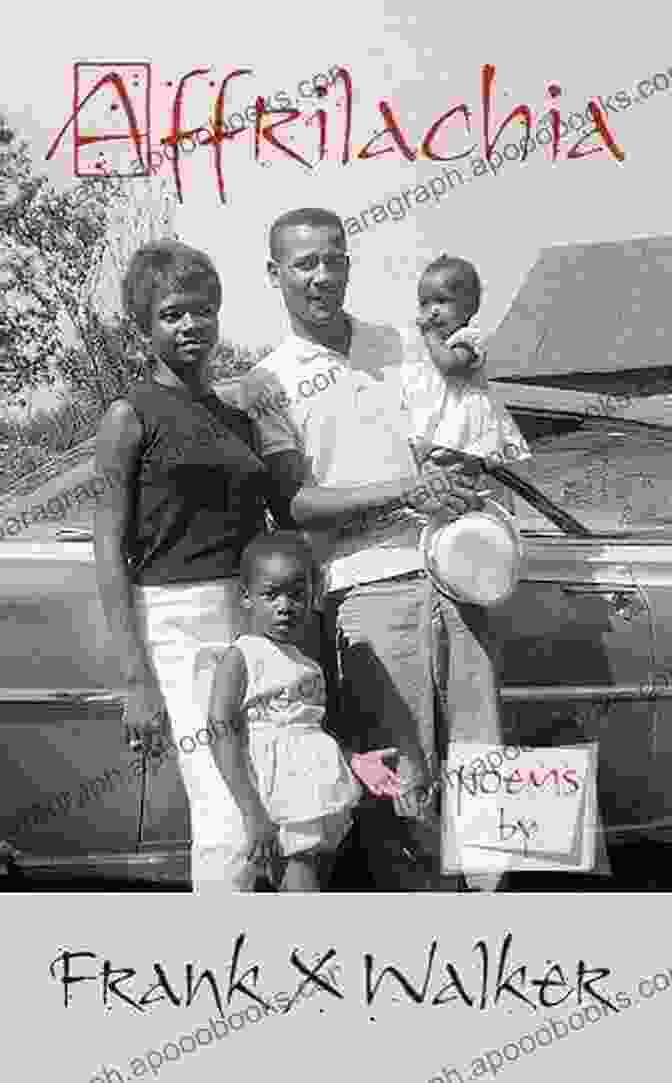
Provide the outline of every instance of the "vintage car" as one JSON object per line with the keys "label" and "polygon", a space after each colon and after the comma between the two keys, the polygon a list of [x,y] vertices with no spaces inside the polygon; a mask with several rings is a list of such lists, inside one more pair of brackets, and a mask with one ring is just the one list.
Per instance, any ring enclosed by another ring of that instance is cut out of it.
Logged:
{"label": "vintage car", "polygon": [[[647,407],[645,399],[611,417],[596,394],[500,384],[500,390],[534,449],[530,477],[537,488],[588,530],[568,532],[519,497],[515,498],[526,549],[524,575],[512,598],[492,612],[504,639],[504,710],[511,743],[599,742],[599,797],[613,875],[595,879],[608,890],[670,890],[665,856],[672,825],[672,790],[666,775],[672,768],[672,432],[666,400]],[[23,478],[0,498],[0,845],[0,883],[10,890],[189,889],[189,816],[184,790],[174,758],[143,774],[121,735],[122,688],[97,596],[91,530],[95,500],[112,478],[96,477],[90,441]],[[550,873],[548,889],[572,890],[581,878]],[[540,890],[543,877],[529,876],[528,889]]]}

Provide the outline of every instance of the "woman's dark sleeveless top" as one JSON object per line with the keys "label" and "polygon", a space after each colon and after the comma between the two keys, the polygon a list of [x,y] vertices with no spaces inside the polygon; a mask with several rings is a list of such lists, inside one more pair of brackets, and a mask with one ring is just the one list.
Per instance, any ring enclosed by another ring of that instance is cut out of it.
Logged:
{"label": "woman's dark sleeveless top", "polygon": [[134,511],[126,547],[134,585],[144,586],[217,579],[237,575],[241,551],[255,535],[264,529],[264,505],[265,467],[254,451],[252,422],[246,414],[222,402],[212,391],[196,399],[185,389],[167,387],[150,380],[136,383],[125,396],[142,422],[143,436],[134,488]]}

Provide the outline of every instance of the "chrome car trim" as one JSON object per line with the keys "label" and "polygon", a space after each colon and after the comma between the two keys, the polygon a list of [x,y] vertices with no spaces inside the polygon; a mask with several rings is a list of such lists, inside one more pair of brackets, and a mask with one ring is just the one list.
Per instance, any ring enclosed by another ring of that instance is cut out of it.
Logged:
{"label": "chrome car trim", "polygon": [[98,705],[123,706],[126,694],[123,690],[114,691],[99,689],[0,689],[0,703],[21,703],[60,706],[73,706],[80,707],[90,705]]}
{"label": "chrome car trim", "polygon": [[639,554],[633,545],[612,539],[570,539],[565,536],[552,537],[540,537],[522,532],[526,552],[524,569],[520,584],[547,584],[560,586],[566,583],[576,584],[583,583],[603,586],[607,590],[611,587],[637,587],[630,565],[637,562]]}
{"label": "chrome car trim", "polygon": [[615,590],[610,585],[602,583],[572,583],[561,586],[563,593],[580,596],[598,596],[608,598],[613,598],[620,594],[638,594],[638,590],[636,586],[624,585]]}
{"label": "chrome car trim", "polygon": [[66,544],[63,539],[58,539],[53,535],[46,535],[41,540],[34,537],[24,540],[3,539],[0,543],[0,560],[10,562],[19,562],[24,563],[31,560],[39,560],[45,563],[61,561],[70,562],[80,561],[94,564],[94,554],[92,542],[84,539],[80,543],[73,545]]}
{"label": "chrome car trim", "polygon": [[569,700],[607,700],[628,701],[660,699],[672,699],[672,687],[651,681],[638,684],[621,684],[588,686],[584,685],[508,686],[504,685],[501,689],[501,697],[504,702],[531,702],[540,701],[553,702]]}
{"label": "chrome car trim", "polygon": [[648,539],[646,543],[641,545],[637,553],[631,557],[633,575],[637,582],[646,587],[664,587],[669,588],[672,584],[672,562],[670,558],[670,547],[669,540],[662,540],[657,544]]}
{"label": "chrome car trim", "polygon": [[526,384],[513,377],[501,379],[492,379],[488,381],[504,399],[507,408],[530,413],[579,419],[584,418],[587,422],[599,420],[605,421],[617,419],[630,423],[658,429],[668,429],[672,427],[672,404],[668,395],[663,394],[632,399],[621,406],[613,406],[620,396],[614,396],[609,404],[609,398],[597,392],[539,384]]}
{"label": "chrome car trim", "polygon": [[26,878],[33,886],[40,882],[48,887],[51,880],[72,882],[72,887],[75,891],[79,885],[92,882],[119,881],[149,886],[161,884],[183,888],[189,886],[190,847],[185,841],[170,849],[166,848],[138,852],[124,851],[114,853],[90,851],[84,854],[49,855],[32,852],[28,853],[0,843],[0,885],[8,877],[15,875]]}
{"label": "chrome car trim", "polygon": [[62,528],[57,531],[56,538],[60,540],[67,541],[93,542],[94,538],[93,533],[90,529],[74,528]]}
{"label": "chrome car trim", "polygon": [[17,852],[11,861],[18,867],[27,869],[42,867],[55,869],[61,867],[82,868],[95,865],[97,869],[122,864],[130,868],[141,866],[154,866],[179,858],[186,858],[190,852],[189,847],[183,844],[174,848],[143,852],[124,851],[116,853],[91,851],[84,854],[56,855]]}
{"label": "chrome car trim", "polygon": [[14,689],[0,689],[0,729],[7,725],[19,725],[24,726],[98,719],[119,718],[125,704],[126,694],[121,691],[94,690]]}
{"label": "chrome car trim", "polygon": [[[639,684],[583,685],[529,685],[525,686],[503,685],[501,690],[502,698],[506,701],[579,699],[607,699],[672,698],[672,687],[662,687],[655,678]],[[125,701],[124,691],[84,690],[28,690],[0,689],[0,704],[21,704],[46,706],[50,708],[81,708],[100,706],[121,709]]]}

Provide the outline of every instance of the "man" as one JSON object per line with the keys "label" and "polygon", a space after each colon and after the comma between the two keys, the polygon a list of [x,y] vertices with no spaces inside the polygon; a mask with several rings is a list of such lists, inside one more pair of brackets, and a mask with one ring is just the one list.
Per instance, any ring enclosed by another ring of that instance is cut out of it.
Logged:
{"label": "man", "polygon": [[[317,558],[326,564],[325,628],[337,656],[339,711],[334,727],[342,741],[359,752],[386,747],[397,748],[401,794],[392,801],[365,800],[359,808],[359,836],[377,890],[399,890],[402,853],[412,863],[428,835],[436,852],[437,837],[428,794],[438,769],[434,728],[430,652],[421,641],[421,617],[428,595],[418,545],[423,518],[441,509],[450,519],[482,505],[470,477],[445,471],[428,462],[419,473],[408,440],[408,422],[403,412],[400,373],[403,339],[394,327],[369,325],[348,315],[343,308],[350,267],[343,223],[334,213],[320,209],[300,209],[281,216],[271,228],[268,270],[273,287],[280,288],[291,326],[290,336],[243,379],[243,405],[258,424],[263,456],[296,521],[310,533]],[[423,890],[436,886],[436,875],[426,878]]]}

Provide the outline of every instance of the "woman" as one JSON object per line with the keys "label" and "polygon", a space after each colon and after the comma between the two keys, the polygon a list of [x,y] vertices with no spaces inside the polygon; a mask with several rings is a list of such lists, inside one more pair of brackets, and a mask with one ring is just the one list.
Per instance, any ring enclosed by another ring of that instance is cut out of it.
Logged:
{"label": "woman", "polygon": [[240,831],[234,806],[210,754],[205,726],[213,652],[227,646],[239,631],[238,568],[240,554],[252,537],[264,529],[264,496],[268,474],[253,448],[252,422],[244,413],[222,402],[208,386],[205,368],[219,336],[218,315],[222,300],[221,282],[209,257],[180,243],[165,241],[144,246],[135,253],[123,283],[124,306],[147,343],[151,373],[110,406],[102,422],[97,439],[97,468],[116,471],[121,484],[108,489],[96,512],[95,550],[99,592],[128,691],[127,714],[135,746],[159,752],[166,737],[166,707],[191,810],[193,884],[226,877],[232,837]]}

